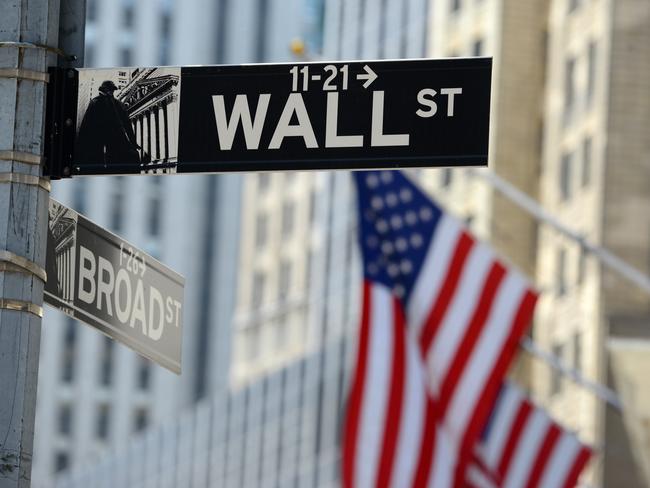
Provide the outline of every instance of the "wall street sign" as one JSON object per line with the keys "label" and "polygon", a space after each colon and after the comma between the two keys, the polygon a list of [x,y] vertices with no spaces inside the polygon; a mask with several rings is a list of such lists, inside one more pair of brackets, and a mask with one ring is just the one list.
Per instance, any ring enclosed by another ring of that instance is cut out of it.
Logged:
{"label": "wall street sign", "polygon": [[224,66],[84,69],[53,72],[54,85],[50,97],[50,146],[48,170],[51,177],[98,174],[221,172],[232,171],[381,168],[487,165],[492,60],[488,58],[451,59],[243,65]]}
{"label": "wall street sign", "polygon": [[49,219],[46,263],[47,279],[44,295],[45,302],[71,316],[99,330],[176,373],[181,373],[181,350],[184,279],[147,254],[117,236],[98,226],[73,210],[51,199],[49,207]]}

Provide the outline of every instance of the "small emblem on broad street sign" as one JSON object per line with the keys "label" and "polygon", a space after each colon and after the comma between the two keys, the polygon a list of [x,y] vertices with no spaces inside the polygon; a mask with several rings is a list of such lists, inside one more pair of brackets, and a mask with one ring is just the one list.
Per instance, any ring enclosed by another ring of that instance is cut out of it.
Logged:
{"label": "small emblem on broad street sign", "polygon": [[176,373],[181,371],[182,318],[184,279],[147,254],[117,236],[98,226],[73,210],[51,199],[49,207],[49,218],[46,267],[48,277],[44,295],[45,302],[73,317],[99,330]]}

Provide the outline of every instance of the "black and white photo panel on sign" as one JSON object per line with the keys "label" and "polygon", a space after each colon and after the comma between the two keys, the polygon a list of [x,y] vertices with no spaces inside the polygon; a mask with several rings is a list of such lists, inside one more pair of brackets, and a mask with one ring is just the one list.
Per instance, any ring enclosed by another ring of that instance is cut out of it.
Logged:
{"label": "black and white photo panel on sign", "polygon": [[109,173],[112,165],[130,166],[135,173],[175,173],[178,156],[178,137],[180,81],[180,68],[161,67],[157,68],[132,68],[81,70],[79,74],[79,90],[77,104],[77,132],[73,159],[80,163],[106,167]]}

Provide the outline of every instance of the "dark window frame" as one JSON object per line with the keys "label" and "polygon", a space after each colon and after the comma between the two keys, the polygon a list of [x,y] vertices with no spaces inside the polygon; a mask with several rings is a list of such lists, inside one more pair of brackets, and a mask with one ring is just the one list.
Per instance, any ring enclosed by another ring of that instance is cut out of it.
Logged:
{"label": "dark window frame", "polygon": [[111,416],[110,405],[107,403],[103,403],[98,406],[96,414],[95,437],[100,440],[108,440],[110,433],[110,428]]}
{"label": "dark window frame", "polygon": [[572,195],[572,173],[574,153],[571,151],[562,152],[559,171],[559,192],[561,201],[567,201],[571,199]]}

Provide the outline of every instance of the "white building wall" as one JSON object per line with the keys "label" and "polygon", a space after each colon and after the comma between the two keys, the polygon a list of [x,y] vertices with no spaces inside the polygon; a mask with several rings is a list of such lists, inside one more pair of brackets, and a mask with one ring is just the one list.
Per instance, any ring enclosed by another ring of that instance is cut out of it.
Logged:
{"label": "white building wall", "polygon": [[[198,376],[210,371],[205,377],[204,394],[226,387],[229,359],[230,323],[236,269],[232,258],[236,256],[239,219],[239,175],[218,177],[176,175],[159,179],[159,191],[153,177],[92,177],[53,182],[53,196],[82,213],[97,223],[112,230],[156,257],[186,278],[183,347],[183,374],[179,377],[154,364],[150,364],[150,385],[145,392],[137,387],[138,369],[143,362],[138,355],[114,342],[111,386],[100,385],[101,357],[104,337],[100,332],[75,322],[74,379],[70,382],[62,382],[64,339],[69,319],[54,310],[45,309],[38,396],[33,477],[33,486],[49,486],[56,470],[57,454],[66,454],[70,466],[79,467],[104,459],[107,446],[124,446],[133,433],[135,413],[140,408],[147,409],[149,426],[175,417],[180,410],[196,401]],[[185,0],[181,3],[168,0],[147,0],[132,2],[89,0],[89,16],[94,9],[94,20],[88,20],[86,50],[88,65],[106,67],[120,65],[127,49],[133,65],[150,66],[165,61],[170,64],[214,63],[215,47],[213,13],[209,8],[216,2]],[[147,227],[155,191],[160,194],[160,236],[151,236]],[[97,440],[98,407],[102,404],[110,406],[110,421],[107,439]],[[58,417],[61,406],[69,404],[72,409],[70,434],[60,434]],[[111,215],[116,193],[120,187],[123,224],[119,230],[111,227]],[[213,234],[220,247],[206,248],[208,216],[212,220]],[[124,14],[129,5],[133,8],[132,28],[124,27]],[[173,11],[169,32],[172,38],[164,39],[164,17]],[[203,363],[198,365],[197,346],[206,343]],[[75,193],[83,187],[85,208],[81,210]],[[212,266],[207,272],[204,263],[207,248],[212,254]],[[210,299],[205,301],[202,296],[207,273]],[[213,208],[206,208],[210,186],[213,190]],[[163,47],[166,42],[172,47],[164,60]],[[207,327],[198,326],[207,320]]]}
{"label": "white building wall", "polygon": [[[355,199],[349,171],[270,174],[270,188],[260,192],[259,174],[242,178],[241,237],[218,235],[222,262],[237,263],[239,280],[234,285],[223,279],[223,287],[235,292],[237,305],[232,344],[232,388],[227,397],[217,394],[193,408],[180,419],[153,429],[125,448],[117,449],[99,466],[90,466],[84,479],[72,471],[59,479],[57,486],[92,486],[96,482],[133,486],[203,486],[335,486],[338,480],[340,431],[358,319],[360,272],[356,248]],[[374,58],[402,53],[417,57],[424,56],[424,31],[427,18],[425,0],[408,0],[407,5],[391,6],[391,13],[399,12],[401,22],[380,13],[381,2],[368,2],[361,15],[361,2],[326,2],[324,59]],[[262,1],[242,0],[217,10],[227,14],[224,62],[257,61],[259,44],[250,39],[260,20],[252,16]],[[289,60],[289,42],[302,33],[296,20],[302,1],[280,2],[269,0],[264,54],[269,62]],[[278,310],[278,284],[281,259],[291,262],[290,294],[285,307]],[[268,242],[261,250],[255,247],[255,220],[260,211],[269,213]],[[258,269],[268,274],[261,309],[252,308],[253,275]],[[251,346],[246,330],[254,314],[260,322],[259,353],[253,359],[247,352]],[[289,201],[294,204],[294,228],[289,239],[282,236],[282,203]],[[183,247],[180,240],[171,240],[164,262],[174,267],[182,266]],[[227,368],[228,347],[221,345],[211,363]],[[182,209],[192,204],[180,201],[168,218],[188,220]],[[171,387],[156,389],[155,403],[168,403]],[[221,385],[221,369],[212,367],[211,383]],[[285,326],[286,344],[278,340],[281,326]],[[199,183],[188,178],[188,186],[200,188]],[[192,255],[200,254],[199,244],[190,250]],[[122,473],[122,462],[134,467]],[[192,196],[200,202],[206,194]],[[232,258],[235,249],[240,251],[237,259]],[[142,450],[142,444],[156,448]]]}
{"label": "white building wall", "polygon": [[[315,369],[319,354],[304,357],[238,390],[200,402],[174,419],[133,438],[127,444],[111,450],[93,465],[79,467],[60,476],[53,485],[58,488],[113,487],[117,486],[140,487],[177,487],[204,488],[218,486],[274,487],[337,486],[340,457],[336,443],[322,443],[317,453],[318,432],[315,426],[320,411],[316,393],[319,381],[302,383],[306,371]],[[331,388],[339,379],[330,375],[322,379],[325,390]]]}

